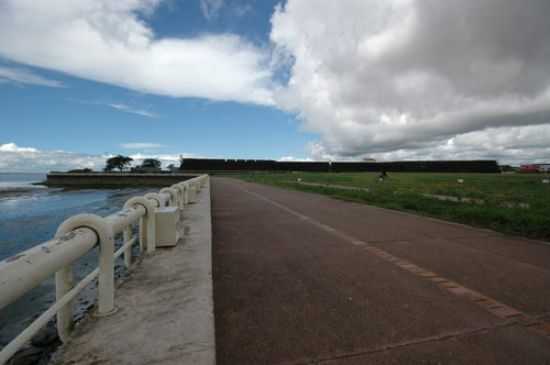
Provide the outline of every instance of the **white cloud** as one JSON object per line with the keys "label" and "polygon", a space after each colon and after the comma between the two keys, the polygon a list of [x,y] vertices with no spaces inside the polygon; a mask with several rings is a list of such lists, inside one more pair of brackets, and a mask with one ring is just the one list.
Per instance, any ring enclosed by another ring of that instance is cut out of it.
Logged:
{"label": "white cloud", "polygon": [[[275,48],[271,52],[232,34],[208,34],[187,38],[160,38],[146,22],[161,0],[54,0],[47,2],[28,0],[0,0],[0,57],[12,61],[62,72],[143,92],[176,97],[194,97],[271,105],[296,113],[306,130],[320,134],[320,140],[309,146],[311,156],[323,159],[352,159],[372,156],[378,159],[473,158],[500,158],[502,162],[548,158],[546,146],[550,144],[550,42],[550,2],[546,0],[480,0],[476,1],[398,0],[318,0],[313,7],[311,1],[289,0],[276,10],[272,18],[271,39]],[[56,81],[19,72],[17,77],[0,67],[0,81],[41,83],[47,86],[56,86]],[[223,0],[201,0],[201,6],[206,18],[213,18],[225,6]],[[110,108],[149,117],[156,114],[124,103],[109,103]],[[275,80],[273,66],[289,72],[288,85],[280,86]]]}
{"label": "white cloud", "polygon": [[161,144],[146,142],[131,142],[127,143],[124,143],[120,146],[126,149],[151,149],[160,148],[164,146]]}
{"label": "white cloud", "polygon": [[200,0],[200,5],[202,13],[205,18],[209,20],[215,18],[218,14],[224,4],[224,0]]}
{"label": "white cloud", "polygon": [[285,162],[304,161],[313,161],[311,158],[307,157],[304,158],[292,156],[281,156],[277,161]]}
{"label": "white cloud", "polygon": [[0,3],[0,56],[12,61],[63,72],[74,76],[115,85],[142,92],[175,97],[200,97],[208,99],[263,104],[272,104],[272,83],[267,52],[235,35],[227,34],[207,34],[191,38],[159,38],[146,23],[147,16],[153,13],[159,0],[59,0],[44,2],[29,0],[5,0]]}
{"label": "white cloud", "polygon": [[179,162],[180,156],[186,158],[199,157],[192,154],[187,153],[179,154],[152,154],[136,153],[128,155],[134,160],[132,165],[139,165],[145,159],[153,158],[160,160],[163,168],[171,164],[179,166]]}
{"label": "white cloud", "polygon": [[[381,158],[476,158],[492,156],[510,161],[548,157],[545,145],[550,145],[550,136],[546,131],[550,129],[550,44],[547,40],[550,36],[550,3],[546,0],[481,0],[477,1],[395,0],[318,0],[313,7],[306,1],[288,0],[284,7],[279,7],[273,16],[271,38],[281,59],[291,60],[290,79],[287,86],[278,90],[275,101],[283,108],[296,112],[307,130],[321,134],[320,141],[310,146],[312,156],[319,158],[338,158],[370,156]],[[518,139],[518,133],[525,133],[530,138]],[[540,146],[532,149],[532,140],[537,140]]]}
{"label": "white cloud", "polygon": [[17,153],[33,153],[38,152],[38,150],[34,148],[28,147],[20,147],[18,146],[14,143],[8,143],[4,144],[0,144],[0,152]]}
{"label": "white cloud", "polygon": [[43,172],[57,170],[65,170],[77,168],[84,168],[101,169],[104,165],[106,156],[75,153],[60,151],[55,151],[41,150],[31,147],[20,147],[13,143],[7,143],[5,144],[0,144],[0,171],[13,172]]}
{"label": "white cloud", "polygon": [[117,103],[112,103],[110,104],[106,104],[110,107],[117,110],[150,118],[156,118],[159,116],[154,113],[145,110],[139,109],[134,108],[125,104]]}
{"label": "white cloud", "polygon": [[59,81],[45,78],[30,71],[26,69],[12,67],[0,66],[0,82],[12,82],[18,84],[28,84],[51,87],[64,87],[63,83]]}
{"label": "white cloud", "polygon": [[485,130],[466,133],[445,139],[422,144],[418,146],[398,148],[385,152],[378,152],[344,157],[329,153],[322,143],[312,143],[309,147],[310,156],[316,160],[354,160],[358,161],[367,158],[373,158],[379,161],[417,160],[478,159],[494,159],[503,164],[546,163],[550,162],[550,125],[535,126],[511,127],[490,128]]}
{"label": "white cloud", "polygon": [[[86,154],[63,151],[42,150],[31,147],[22,147],[18,146],[14,143],[0,143],[0,172],[35,172],[64,171],[72,169],[76,169],[89,168],[95,170],[100,171],[104,168],[106,159],[113,156],[113,154]],[[170,164],[178,165],[180,155],[184,157],[199,157],[190,153],[174,154],[148,154],[136,153],[128,155],[134,159],[133,165],[138,165],[146,158],[154,158],[159,159],[164,167]]]}
{"label": "white cloud", "polygon": [[67,100],[83,104],[91,105],[95,105],[112,108],[112,109],[123,112],[139,115],[144,117],[153,118],[157,118],[160,116],[153,112],[140,108],[129,105],[125,103],[117,102],[88,101],[86,100],[73,99],[69,98]]}

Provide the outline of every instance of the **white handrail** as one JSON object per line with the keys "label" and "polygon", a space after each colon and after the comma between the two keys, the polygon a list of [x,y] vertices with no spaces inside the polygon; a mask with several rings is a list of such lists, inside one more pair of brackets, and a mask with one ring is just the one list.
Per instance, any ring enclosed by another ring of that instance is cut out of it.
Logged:
{"label": "white handrail", "polygon": [[94,231],[86,228],[81,228],[61,237],[59,237],[39,245],[5,260],[0,265],[0,309],[16,300],[27,292],[52,275],[66,262],[72,262],[76,260],[94,247],[97,237]]}
{"label": "white handrail", "polygon": [[[59,226],[55,238],[0,262],[0,309],[13,302],[55,273],[56,291],[56,302],[36,319],[14,339],[0,351],[0,364],[4,364],[44,326],[57,314],[57,328],[60,339],[64,342],[69,338],[73,324],[73,300],[85,287],[98,277],[98,315],[105,316],[115,312],[114,297],[114,260],[123,255],[125,267],[131,268],[132,246],[139,242],[140,254],[146,249],[148,254],[154,253],[156,246],[155,218],[154,213],[156,208],[172,205],[182,208],[189,202],[188,191],[199,191],[206,183],[208,176],[202,175],[174,185],[168,188],[161,189],[159,193],[149,193],[142,197],[133,197],[126,202],[123,210],[106,217],[88,214],[80,214],[69,218]],[[76,285],[73,281],[72,264],[99,244],[99,266]],[[123,234],[123,244],[115,253],[114,249],[115,235]],[[132,226],[139,222],[139,239],[132,235]]]}

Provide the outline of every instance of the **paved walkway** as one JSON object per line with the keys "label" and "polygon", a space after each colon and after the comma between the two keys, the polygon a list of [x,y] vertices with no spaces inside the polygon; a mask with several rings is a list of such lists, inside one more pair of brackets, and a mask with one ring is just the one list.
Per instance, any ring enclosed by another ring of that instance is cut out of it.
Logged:
{"label": "paved walkway", "polygon": [[218,364],[298,364],[313,363],[332,364],[550,364],[550,246],[537,242],[504,236],[496,233],[363,205],[335,200],[324,196],[285,190],[223,178],[213,178],[213,264],[217,359]]}

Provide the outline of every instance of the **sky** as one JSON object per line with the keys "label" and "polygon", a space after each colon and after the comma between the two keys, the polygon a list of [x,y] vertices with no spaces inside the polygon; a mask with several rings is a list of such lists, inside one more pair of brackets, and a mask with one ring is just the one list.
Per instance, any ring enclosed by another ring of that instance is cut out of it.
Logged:
{"label": "sky", "polygon": [[364,160],[496,159],[501,163],[550,162],[550,17],[550,3],[546,0],[337,0],[53,0],[45,2],[30,0],[0,0],[0,171],[45,171],[87,167],[101,170],[107,157],[117,154],[131,155],[137,162],[146,157],[160,158],[164,165],[177,162],[178,156],[194,157],[305,160]]}

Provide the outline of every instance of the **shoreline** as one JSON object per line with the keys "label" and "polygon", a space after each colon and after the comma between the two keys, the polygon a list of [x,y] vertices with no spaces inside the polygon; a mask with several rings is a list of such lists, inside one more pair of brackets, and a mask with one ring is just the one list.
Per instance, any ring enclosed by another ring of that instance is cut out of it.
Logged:
{"label": "shoreline", "polygon": [[26,186],[14,187],[8,187],[0,190],[0,200],[5,199],[12,198],[16,198],[28,195],[31,193],[45,191],[49,188],[40,184],[33,185],[35,186],[24,187]]}

